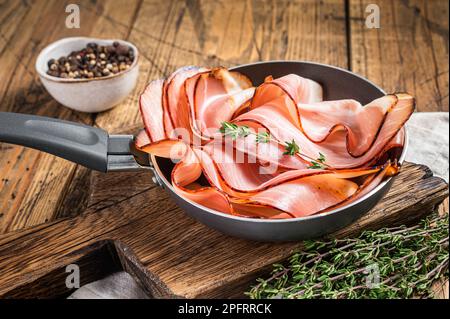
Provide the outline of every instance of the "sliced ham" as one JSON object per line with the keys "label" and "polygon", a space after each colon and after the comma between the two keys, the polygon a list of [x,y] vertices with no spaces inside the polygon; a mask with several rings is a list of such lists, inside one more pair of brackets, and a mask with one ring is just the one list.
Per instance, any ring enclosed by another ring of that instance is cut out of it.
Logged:
{"label": "sliced ham", "polygon": [[166,136],[173,137],[177,134],[173,131],[174,127],[178,129],[182,128],[188,130],[190,129],[190,111],[185,89],[185,85],[186,80],[197,75],[209,71],[205,68],[201,68],[193,66],[185,67],[178,70],[166,81],[164,93],[164,109],[166,110],[168,123],[166,127]]}
{"label": "sliced ham", "polygon": [[251,82],[242,75],[235,72],[229,72],[221,67],[208,73],[201,74],[197,79],[194,87],[195,91],[193,95],[193,111],[194,127],[200,135],[211,139],[224,121],[230,121],[237,110],[253,97],[255,89],[251,86]]}
{"label": "sliced ham", "polygon": [[136,136],[134,141],[137,148],[140,149],[147,145],[151,144],[151,140],[147,133],[145,129],[142,129]]}
{"label": "sliced ham", "polygon": [[209,208],[226,213],[233,214],[233,209],[226,195],[214,187],[196,187],[191,190],[188,186],[197,180],[201,175],[202,171],[201,166],[195,154],[190,147],[187,147],[183,158],[175,166],[172,172],[172,183],[178,194],[196,203]]}
{"label": "sliced ham", "polygon": [[139,103],[141,116],[143,120],[145,128],[149,138],[153,141],[157,141],[166,138],[164,127],[163,120],[163,109],[162,104],[163,92],[163,88],[164,80],[153,80],[147,87],[140,97]]}
{"label": "sliced ham", "polygon": [[[271,104],[259,107],[238,117],[235,121],[256,121],[268,129],[272,135],[280,142],[295,140],[305,155],[315,158],[319,152],[326,155],[328,165],[338,169],[360,167],[366,165],[371,162],[373,158],[380,157],[382,152],[388,144],[400,131],[413,112],[415,103],[413,97],[407,94],[397,94],[395,95],[388,95],[371,103],[375,105],[391,103],[389,111],[375,133],[372,138],[365,138],[362,142],[366,143],[359,149],[365,149],[365,152],[357,157],[349,151],[348,136],[348,129],[334,129],[332,133],[323,141],[319,143],[315,142],[308,138],[306,134],[296,126],[286,112],[283,112],[283,106]],[[342,105],[351,105],[344,102]],[[362,126],[365,124],[357,124]]]}
{"label": "sliced ham", "polygon": [[[179,195],[198,204],[224,213],[253,218],[296,218],[324,212],[347,205],[363,197],[378,186],[386,177],[394,175],[398,172],[397,160],[405,141],[404,125],[414,110],[414,97],[404,93],[386,95],[364,106],[354,100],[323,101],[322,88],[317,82],[292,74],[276,79],[268,76],[263,84],[255,89],[249,79],[244,75],[221,68],[209,69],[194,67],[186,67],[178,70],[165,81],[158,80],[151,83],[140,97],[140,108],[145,127],[135,138],[135,143],[138,148],[155,156],[171,158],[175,163],[171,176],[172,185]],[[224,136],[218,132],[224,121],[247,127],[247,135],[235,138]],[[301,151],[294,155],[286,154],[286,141],[295,141]],[[311,169],[313,160],[324,154],[326,163],[318,169]],[[256,135],[262,132],[271,136],[266,142],[257,142]]]}

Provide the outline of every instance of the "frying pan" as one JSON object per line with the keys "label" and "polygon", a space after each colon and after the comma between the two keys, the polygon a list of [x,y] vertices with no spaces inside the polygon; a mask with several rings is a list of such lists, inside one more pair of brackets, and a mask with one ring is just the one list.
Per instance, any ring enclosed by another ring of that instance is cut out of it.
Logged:
{"label": "frying pan", "polygon": [[[327,212],[306,217],[278,220],[256,219],[233,216],[201,206],[176,194],[170,182],[170,176],[174,164],[170,159],[156,158],[137,150],[134,146],[132,135],[110,135],[101,129],[66,121],[30,115],[0,112],[0,142],[13,143],[47,152],[100,172],[146,169],[153,171],[153,181],[166,190],[186,213],[200,222],[225,234],[247,239],[261,241],[293,241],[322,236],[337,230],[353,222],[376,205],[392,185],[393,178],[388,178],[362,198],[346,206]],[[386,94],[383,90],[367,80],[346,70],[322,64],[297,61],[269,61],[238,66],[231,69],[249,76],[255,85],[261,84],[267,75],[271,75],[275,78],[291,73],[315,80],[323,86],[325,100],[352,98],[365,104]],[[403,162],[407,146],[407,135],[405,135],[405,146],[399,159],[399,163]]]}

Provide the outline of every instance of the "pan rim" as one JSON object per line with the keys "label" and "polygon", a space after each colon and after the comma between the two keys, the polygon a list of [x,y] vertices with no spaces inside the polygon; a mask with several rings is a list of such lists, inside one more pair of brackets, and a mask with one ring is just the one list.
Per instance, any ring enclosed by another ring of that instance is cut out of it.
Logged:
{"label": "pan rim", "polygon": [[[359,199],[346,205],[329,211],[308,216],[298,217],[286,219],[261,219],[237,216],[224,213],[198,204],[190,200],[178,195],[181,199],[194,206],[206,212],[216,215],[216,216],[237,221],[253,223],[293,223],[310,220],[321,219],[339,213],[357,205],[373,196],[383,189],[396,176],[393,176],[388,178],[371,191]],[[275,63],[293,63],[308,64],[331,68],[348,73],[350,75],[355,76],[371,85],[380,91],[381,94],[386,94],[386,92],[378,86],[362,76],[345,69],[339,67],[316,62],[297,60],[272,60],[268,61],[263,61],[245,64],[229,68],[232,70],[242,67],[264,64]],[[176,193],[174,188],[161,171],[161,170],[154,155],[150,155],[151,162],[159,180],[169,189],[174,193]],[[409,140],[407,125],[405,124],[403,128],[405,134],[404,137],[404,146],[399,159],[399,164],[403,164],[406,156]]]}

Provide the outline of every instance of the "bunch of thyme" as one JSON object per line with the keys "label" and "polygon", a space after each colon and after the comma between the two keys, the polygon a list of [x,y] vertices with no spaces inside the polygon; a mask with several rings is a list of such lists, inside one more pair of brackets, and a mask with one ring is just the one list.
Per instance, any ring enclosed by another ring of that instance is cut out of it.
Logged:
{"label": "bunch of thyme", "polygon": [[307,241],[303,250],[295,253],[289,260],[287,265],[276,264],[271,277],[267,279],[259,279],[257,284],[247,293],[251,298],[401,298],[417,297],[428,298],[434,297],[431,288],[434,281],[443,277],[448,278],[449,252],[449,231],[448,214],[441,216],[434,214],[412,227],[398,227],[386,228],[375,231],[365,231],[358,238],[340,239],[325,241]]}

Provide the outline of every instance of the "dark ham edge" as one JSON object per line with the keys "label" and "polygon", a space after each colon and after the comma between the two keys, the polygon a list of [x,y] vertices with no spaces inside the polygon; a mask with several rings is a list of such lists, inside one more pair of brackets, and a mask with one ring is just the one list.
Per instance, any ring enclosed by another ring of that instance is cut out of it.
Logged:
{"label": "dark ham edge", "polygon": [[[395,139],[397,135],[404,127],[404,126],[409,119],[413,113],[415,106],[415,99],[407,93],[398,93],[394,95],[405,95],[409,97],[411,101],[409,110],[408,115],[403,121],[399,123],[395,133],[393,134],[391,138],[387,140],[380,152],[371,159],[354,168],[363,167],[369,167],[375,165],[384,154],[388,151],[394,147],[387,148],[391,142]],[[245,118],[239,120],[242,121],[253,122],[257,123],[268,130],[270,133],[270,130],[262,123],[257,120],[252,119],[243,117]],[[283,143],[277,140],[280,145]],[[399,145],[394,146],[398,148],[399,148]],[[379,127],[381,131],[381,129],[382,125]],[[368,151],[371,149],[369,147]],[[359,158],[355,157],[351,156],[354,158]],[[376,138],[373,140],[376,141]],[[315,143],[314,141],[311,142]],[[347,149],[348,152],[348,146]],[[363,154],[362,156],[366,153]]]}
{"label": "dark ham edge", "polygon": [[385,164],[378,174],[375,174],[369,178],[361,185],[356,193],[343,202],[336,205],[328,208],[320,212],[316,213],[317,214],[325,213],[348,205],[358,200],[369,193],[379,185],[386,177],[390,177],[394,176],[398,174],[400,169],[399,165],[395,162],[393,165],[390,161]]}
{"label": "dark ham edge", "polygon": [[151,142],[152,142],[145,129],[143,129],[139,131],[139,132],[135,137],[134,141],[137,148],[140,149],[147,145],[151,144]]}
{"label": "dark ham edge", "polygon": [[[211,160],[222,182],[231,190],[238,193],[249,194],[253,194],[261,192],[270,188],[302,178],[324,174],[329,174],[362,173],[370,171],[379,171],[380,169],[379,167],[363,168],[348,169],[334,170],[310,170],[312,169],[297,170],[300,175],[291,177],[279,181],[274,184],[267,183],[268,185],[259,187],[252,190],[245,190],[236,188],[232,186],[227,182],[218,166],[215,161]],[[212,155],[205,151],[204,152],[210,156]]]}
{"label": "dark ham edge", "polygon": [[[185,76],[182,82],[181,88],[186,96],[186,91],[185,81],[197,75],[210,71],[207,69],[195,66],[189,66],[185,67],[179,69],[171,75],[171,77],[166,81],[164,91],[163,90],[165,104],[164,107],[167,113],[167,115],[170,120],[171,125],[174,129],[177,126],[174,120],[169,102],[169,91],[174,82],[175,79],[180,76]],[[186,77],[183,73],[190,73],[194,71],[195,73]],[[189,109],[189,102],[187,106]],[[190,117],[190,111],[189,114]]]}
{"label": "dark ham edge", "polygon": [[[139,100],[139,107],[140,113],[144,123],[144,128],[150,140],[153,141],[157,140],[155,137],[154,138],[150,129],[151,125],[149,123],[150,121],[148,117],[152,115],[149,114],[152,113],[147,110],[147,107],[143,102],[144,95],[148,93],[148,90],[152,89],[153,84],[154,85],[159,85],[163,86],[163,80],[153,80],[153,81],[149,83],[142,94],[140,95]],[[162,104],[162,95],[161,98],[161,106]],[[162,119],[163,121],[163,115],[162,117],[161,121]]]}
{"label": "dark ham edge", "polygon": [[[265,86],[271,85],[275,85],[285,93],[294,104],[297,116],[296,120],[302,133],[313,143],[320,143],[324,141],[338,128],[342,127],[348,132],[348,129],[344,125],[340,124],[335,125],[330,129],[328,134],[324,138],[320,140],[315,140],[310,137],[307,132],[303,129],[300,111],[295,100],[289,92],[281,85],[273,80],[261,84],[255,91],[254,98],[257,96],[257,92]],[[390,111],[398,104],[399,100],[399,96],[408,96],[411,100],[409,116],[406,119],[400,126],[401,127],[406,123],[414,111],[415,107],[415,99],[410,95],[408,93],[398,92],[399,93],[389,94],[385,96],[390,96],[395,98],[395,101],[391,105],[388,111],[384,115],[383,121],[381,123],[370,145],[365,152],[361,153],[356,156],[349,150],[348,133],[346,137],[347,141],[346,143],[347,151],[352,157],[357,158],[362,156],[366,154],[370,149],[373,145],[377,139],[381,130],[384,125]],[[250,109],[254,109],[253,103],[253,99],[250,105]]]}
{"label": "dark ham edge", "polygon": [[[238,72],[234,71],[229,71],[223,67],[219,67],[208,71],[197,74],[197,78],[194,87],[192,98],[193,105],[188,106],[192,111],[192,116],[191,127],[193,132],[202,140],[206,141],[210,141],[215,137],[211,136],[204,135],[198,127],[197,128],[196,121],[198,116],[197,112],[198,108],[196,104],[195,96],[200,79],[205,73],[219,80],[223,80],[222,76],[220,75],[222,71],[230,72],[229,73],[233,78],[233,79],[241,85],[245,85],[246,87],[238,86],[243,90],[250,88],[253,85],[250,79],[246,76]],[[230,120],[232,120],[237,111],[247,104],[254,97],[254,93],[251,98],[238,107]],[[187,100],[189,104],[190,102],[189,96],[187,96]],[[224,87],[227,92],[227,86],[224,83]],[[186,89],[186,83],[185,86],[186,96],[188,93]]]}

